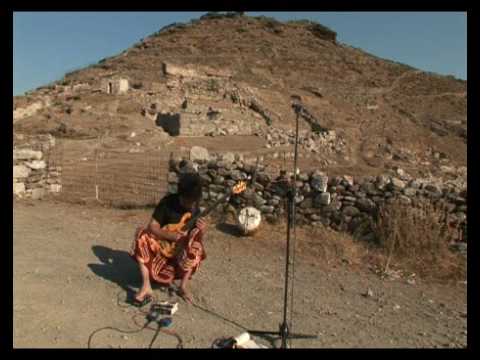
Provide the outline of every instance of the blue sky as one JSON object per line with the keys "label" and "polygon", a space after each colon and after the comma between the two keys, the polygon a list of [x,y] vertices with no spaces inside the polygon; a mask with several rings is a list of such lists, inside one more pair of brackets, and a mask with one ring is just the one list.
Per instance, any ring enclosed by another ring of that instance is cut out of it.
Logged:
{"label": "blue sky", "polygon": [[[117,54],[165,25],[175,22],[186,22],[193,18],[197,18],[206,12],[15,12],[13,20],[13,49],[14,75],[13,94],[17,95],[62,78],[66,72],[98,62],[102,58]],[[467,79],[467,24],[466,13],[458,12],[246,12],[252,16],[266,15],[280,20],[307,19],[314,20],[335,30],[339,41],[362,49],[377,56],[401,62],[426,71]]]}

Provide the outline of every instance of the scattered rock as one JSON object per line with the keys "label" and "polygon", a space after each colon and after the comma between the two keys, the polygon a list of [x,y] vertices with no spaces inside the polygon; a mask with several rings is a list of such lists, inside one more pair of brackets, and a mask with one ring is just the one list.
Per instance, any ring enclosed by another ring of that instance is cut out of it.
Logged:
{"label": "scattered rock", "polygon": [[372,290],[369,287],[366,292],[362,294],[364,297],[369,298],[373,298],[374,294]]}

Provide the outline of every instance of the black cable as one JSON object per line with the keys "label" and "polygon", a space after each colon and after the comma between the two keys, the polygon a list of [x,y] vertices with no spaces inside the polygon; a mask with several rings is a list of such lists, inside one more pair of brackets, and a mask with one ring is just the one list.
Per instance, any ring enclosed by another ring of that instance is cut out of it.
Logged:
{"label": "black cable", "polygon": [[113,330],[122,333],[126,334],[130,334],[137,333],[145,329],[150,321],[149,320],[142,328],[135,330],[129,331],[121,330],[117,328],[111,327],[104,327],[96,330],[89,336],[88,343],[88,347],[90,350],[91,346],[91,341],[94,335],[99,332],[105,330]]}
{"label": "black cable", "polygon": [[[106,330],[111,330],[119,332],[125,334],[131,334],[138,333],[146,329],[151,330],[156,332],[149,346],[149,350],[150,349],[158,336],[159,332],[162,332],[169,335],[176,337],[178,341],[177,350],[183,348],[183,341],[181,337],[175,332],[170,330],[164,329],[161,325],[158,320],[156,321],[158,325],[157,328],[153,328],[148,325],[154,320],[148,320],[148,317],[147,320],[139,329],[128,331],[130,330],[123,330],[113,327],[106,327],[100,328],[91,333],[88,340],[88,348],[91,349],[91,341],[94,335],[101,331]],[[135,320],[135,318],[141,314],[143,315],[147,315],[151,312],[146,312],[139,308],[138,309],[139,313],[133,315],[132,319],[135,325],[139,326]],[[121,292],[117,293],[117,306],[121,308],[127,308],[133,305],[126,305],[128,306],[121,305],[120,301],[119,296]],[[156,298],[153,296],[154,302],[156,302]]]}
{"label": "black cable", "polygon": [[218,314],[217,314],[210,310],[203,308],[197,304],[193,303],[192,305],[197,308],[209,314],[219,318],[223,320],[224,321],[228,322],[239,328],[243,330],[247,331],[249,330],[240,324],[234,321],[226,318]]}

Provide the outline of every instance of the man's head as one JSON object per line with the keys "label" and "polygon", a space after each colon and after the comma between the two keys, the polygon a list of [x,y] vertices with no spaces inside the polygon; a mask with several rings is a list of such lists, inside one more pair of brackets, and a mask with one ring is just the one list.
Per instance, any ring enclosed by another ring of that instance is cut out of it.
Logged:
{"label": "man's head", "polygon": [[185,207],[190,208],[198,201],[202,199],[202,184],[201,179],[199,175],[195,173],[186,173],[181,175],[178,185],[178,193],[180,197],[181,202]]}

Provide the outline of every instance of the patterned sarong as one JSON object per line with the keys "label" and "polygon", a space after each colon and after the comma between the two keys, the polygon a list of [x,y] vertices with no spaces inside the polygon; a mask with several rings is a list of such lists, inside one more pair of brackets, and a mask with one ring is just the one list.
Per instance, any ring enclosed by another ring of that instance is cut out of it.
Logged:
{"label": "patterned sarong", "polygon": [[191,270],[190,278],[199,268],[200,264],[206,257],[202,241],[202,233],[196,228],[191,231],[190,234],[182,239],[177,243],[173,252],[166,252],[164,248],[172,248],[165,244],[165,240],[159,240],[150,232],[142,227],[137,230],[137,235],[132,244],[130,254],[134,259],[142,262],[148,268],[151,279],[163,285],[170,285],[174,280],[183,278],[186,273]]}

